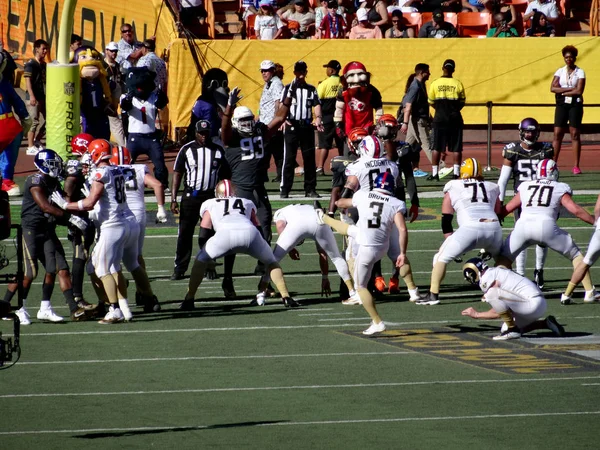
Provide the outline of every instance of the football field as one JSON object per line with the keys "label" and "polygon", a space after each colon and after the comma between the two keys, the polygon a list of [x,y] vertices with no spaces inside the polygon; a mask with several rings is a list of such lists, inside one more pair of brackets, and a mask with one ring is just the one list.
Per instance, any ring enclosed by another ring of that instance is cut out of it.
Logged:
{"label": "football field", "polygon": [[[567,330],[566,338],[556,338],[547,330],[531,333],[519,340],[500,342],[491,340],[501,327],[499,321],[477,321],[459,314],[470,305],[482,312],[490,307],[480,301],[482,293],[462,279],[461,264],[450,263],[438,307],[417,306],[409,301],[403,284],[399,295],[386,294],[378,300],[378,309],[389,329],[375,338],[361,335],[370,320],[361,306],[342,306],[337,297],[323,298],[315,244],[308,241],[298,247],[302,260],[283,259],[282,265],[290,291],[303,307],[287,310],[278,298],[269,299],[264,307],[249,307],[259,279],[252,274],[255,263],[249,256],[239,255],[234,269],[237,300],[224,301],[220,279],[203,281],[193,312],[180,312],[177,307],[186,293],[187,280],[170,282],[177,231],[173,225],[148,228],[144,253],[151,282],[164,310],[148,315],[135,307],[133,322],[109,326],[92,322],[43,324],[34,319],[41,293],[41,278],[37,279],[28,300],[33,325],[22,328],[22,358],[12,369],[0,371],[0,440],[3,449],[187,448],[360,449],[505,449],[518,446],[530,449],[598,449],[597,424],[600,419],[600,303],[584,304],[581,287],[575,292],[575,305],[561,306],[559,298],[571,275],[571,262],[550,252],[545,273],[548,310]],[[423,293],[428,290],[432,259],[443,239],[438,215],[441,198],[422,199],[422,219],[409,226],[409,254],[415,280]],[[558,224],[567,229],[585,253],[593,227],[571,218],[562,218]],[[69,314],[57,285],[52,299],[58,314]],[[579,195],[574,199],[592,211],[597,195]],[[339,277],[330,263],[331,286],[337,291]],[[382,264],[388,280],[393,267],[387,259]],[[534,251],[529,249],[528,274],[532,275]],[[594,188],[596,174],[587,174],[587,185]],[[94,293],[87,282],[85,296],[94,302]],[[591,276],[600,284],[600,271],[594,266]],[[511,231],[512,218],[504,222],[505,235]],[[6,240],[8,257],[15,252]],[[71,255],[70,244],[64,239],[65,250]],[[134,284],[129,289],[132,304]]]}

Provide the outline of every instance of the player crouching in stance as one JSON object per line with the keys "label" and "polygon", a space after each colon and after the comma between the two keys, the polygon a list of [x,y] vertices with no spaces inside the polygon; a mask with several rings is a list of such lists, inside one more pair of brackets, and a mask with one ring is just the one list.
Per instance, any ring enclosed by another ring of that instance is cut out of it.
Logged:
{"label": "player crouching in stance", "polygon": [[472,306],[460,312],[464,316],[486,320],[501,319],[504,323],[501,329],[501,334],[493,337],[494,340],[508,340],[520,338],[522,334],[538,329],[550,329],[557,337],[563,337],[565,333],[564,329],[552,315],[540,320],[547,308],[546,301],[541,291],[535,283],[506,268],[500,267],[489,268],[481,258],[472,258],[466,262],[463,268],[463,275],[468,282],[474,285],[478,285],[484,293],[484,300],[493,308],[484,312],[478,312]]}
{"label": "player crouching in stance", "polygon": [[[577,264],[574,271],[571,279],[565,291],[561,296],[561,304],[566,305],[571,304],[571,297],[575,288],[585,277],[589,272],[590,267],[597,261],[600,256],[600,196],[599,196],[596,203],[594,213],[595,211],[596,226],[595,231],[590,240],[587,253],[583,260]],[[598,301],[597,296],[586,297],[583,302],[589,303]]]}
{"label": "player crouching in stance", "polygon": [[[42,287],[42,299],[40,309],[37,314],[38,320],[49,322],[64,322],[63,317],[59,316],[53,311],[50,302],[57,275],[59,284],[70,310],[72,321],[88,320],[85,305],[78,305],[74,298],[70,274],[63,247],[56,234],[57,221],[63,223],[68,218],[68,224],[85,231],[87,223],[82,218],[65,212],[50,203],[51,193],[61,188],[59,180],[63,172],[63,160],[57,153],[49,149],[44,149],[35,154],[34,163],[39,172],[29,176],[26,180],[21,211],[21,223],[23,230],[24,271],[23,282],[23,307],[16,311],[22,326],[31,324],[30,317],[26,309],[26,301],[32,282],[37,277],[38,261],[42,263],[46,271]],[[17,283],[9,284],[4,300],[10,302],[17,289]]]}
{"label": "player crouching in stance", "polygon": [[[559,172],[555,162],[550,159],[544,159],[537,165],[537,179],[521,183],[515,196],[503,209],[501,216],[503,217],[520,207],[522,212],[519,220],[515,222],[514,229],[504,242],[497,264],[510,268],[520,252],[526,248],[535,244],[546,246],[571,260],[574,268],[583,261],[583,256],[570,234],[559,227],[557,221],[561,206],[581,220],[590,224],[594,224],[594,218],[572,199],[572,191],[569,185],[558,182]],[[582,283],[585,289],[585,301],[592,302],[600,298],[592,283],[589,271],[583,278]]]}
{"label": "player crouching in stance", "polygon": [[340,199],[336,203],[339,208],[357,207],[359,214],[359,219],[357,225],[349,225],[328,216],[320,209],[316,210],[319,224],[326,224],[341,234],[350,236],[355,239],[359,247],[354,263],[354,277],[356,289],[364,307],[371,317],[373,323],[362,333],[366,335],[371,335],[385,331],[386,327],[378,313],[372,296],[367,287],[374,264],[378,261],[387,253],[390,246],[390,238],[394,223],[398,231],[399,251],[396,261],[396,267],[401,268],[407,263],[406,253],[408,242],[408,235],[404,217],[406,210],[405,203],[393,196],[395,189],[393,177],[389,172],[378,174],[373,183],[373,190],[369,192],[361,190],[356,192],[351,199]]}
{"label": "player crouching in stance", "polygon": [[[292,260],[300,260],[300,255],[295,247],[308,238],[315,241],[319,257],[319,262],[322,275],[321,295],[329,296],[332,292],[328,276],[328,269],[327,256],[331,259],[334,264],[339,275],[347,287],[351,298],[356,298],[360,303],[346,262],[340,253],[331,228],[318,226],[315,209],[309,205],[294,204],[285,207],[277,211],[274,216],[274,220],[279,236],[273,253],[277,262],[281,261],[288,252]],[[263,305],[265,300],[265,292],[259,292],[253,304]],[[268,276],[263,276],[263,286],[268,282]],[[320,204],[315,200],[315,205],[320,209]]]}
{"label": "player crouching in stance", "polygon": [[[205,201],[202,205],[200,213],[202,218],[200,227],[199,242],[202,249],[197,255],[192,271],[186,296],[180,306],[181,310],[191,310],[195,308],[194,297],[203,279],[207,267],[211,261],[226,255],[238,253],[248,254],[265,264],[272,280],[280,294],[286,307],[296,307],[301,306],[289,295],[282,271],[262,233],[256,214],[256,207],[252,201],[247,199],[236,197],[234,185],[228,180],[221,180],[215,188],[215,198]],[[262,292],[266,288],[266,284],[259,288]]]}
{"label": "player crouching in stance", "polygon": [[52,193],[52,201],[67,211],[95,211],[95,221],[100,228],[99,237],[92,253],[92,261],[96,275],[100,279],[110,306],[108,313],[99,323],[104,324],[112,324],[130,320],[132,316],[127,301],[127,288],[125,279],[121,271],[121,260],[137,281],[135,274],[139,272],[138,245],[139,225],[126,203],[125,180],[121,167],[108,165],[112,154],[112,148],[108,141],[99,138],[90,143],[88,149],[92,163],[96,166],[91,175],[91,186],[89,196],[77,202],[68,202],[57,192]]}
{"label": "player crouching in stance", "polygon": [[[469,251],[481,247],[493,257],[498,257],[502,244],[502,232],[497,214],[501,209],[501,204],[499,200],[499,189],[497,185],[483,180],[481,166],[475,158],[468,158],[460,165],[460,179],[448,182],[443,189],[444,195],[442,206],[442,230],[445,240],[438,252],[434,257],[430,291],[415,302],[419,305],[439,305],[439,296],[440,286],[445,276],[447,264]],[[457,212],[458,230],[454,231],[452,225],[454,212]]]}

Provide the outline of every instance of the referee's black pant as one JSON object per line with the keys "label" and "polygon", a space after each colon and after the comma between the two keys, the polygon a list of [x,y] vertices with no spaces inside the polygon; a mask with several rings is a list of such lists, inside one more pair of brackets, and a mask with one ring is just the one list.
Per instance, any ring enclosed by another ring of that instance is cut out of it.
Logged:
{"label": "referee's black pant", "polygon": [[193,239],[195,228],[200,218],[200,210],[204,201],[214,197],[214,192],[203,192],[194,197],[190,190],[185,190],[182,196],[180,207],[179,226],[175,259],[174,264],[174,273],[181,274],[185,274],[188,268],[193,249]]}
{"label": "referee's black pant", "polygon": [[294,180],[294,172],[296,165],[296,158],[298,146],[301,148],[304,167],[304,189],[307,194],[315,191],[316,187],[315,137],[314,130],[311,124],[301,125],[292,121],[292,125],[286,125],[284,133],[284,160],[280,190],[281,194],[288,194],[291,190]]}
{"label": "referee's black pant", "polygon": [[250,200],[256,205],[257,209],[256,215],[261,227],[265,239],[270,245],[272,237],[271,225],[273,217],[271,204],[270,203],[266,189],[264,185],[256,187],[253,189],[246,189],[236,186],[236,196]]}

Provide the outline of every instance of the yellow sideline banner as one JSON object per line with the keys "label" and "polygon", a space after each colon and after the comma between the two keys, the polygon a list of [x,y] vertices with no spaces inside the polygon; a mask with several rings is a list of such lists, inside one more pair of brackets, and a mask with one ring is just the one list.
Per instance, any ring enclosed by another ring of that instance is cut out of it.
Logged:
{"label": "yellow sideline banner", "polygon": [[[583,36],[577,38],[451,39],[415,39],[342,41],[336,40],[216,41],[195,41],[200,54],[203,71],[215,66],[229,73],[229,87],[240,86],[244,97],[241,103],[256,112],[263,86],[259,65],[262,60],[269,59],[282,64],[285,70],[284,83],[289,83],[293,77],[293,66],[296,60],[304,60],[308,65],[308,82],[314,85],[325,78],[325,70],[322,66],[332,59],[337,59],[343,66],[351,60],[361,61],[372,74],[371,82],[381,91],[384,102],[394,103],[385,110],[394,115],[404,93],[406,81],[418,62],[430,64],[431,81],[441,76],[441,68],[445,58],[455,59],[457,67],[454,76],[462,82],[466,91],[467,103],[541,103],[554,104],[554,95],[549,90],[555,71],[564,65],[561,50],[565,45],[575,45],[579,51],[577,63],[586,73],[587,81],[584,97],[586,104],[600,103],[600,38]],[[186,41],[178,39],[171,44],[169,59],[169,76],[170,120],[172,128],[188,126],[191,108],[200,91],[200,81]],[[517,124],[523,117],[534,116],[542,123],[553,123],[554,108],[526,107],[518,108],[494,107],[493,122],[497,124]],[[467,124],[487,124],[487,108],[466,106],[462,112]],[[600,108],[585,108],[583,123],[600,123]]]}
{"label": "yellow sideline banner", "polygon": [[[161,0],[133,0],[119,1],[97,0],[78,0],[75,12],[73,32],[83,37],[84,45],[90,45],[103,52],[106,45],[111,41],[117,41],[121,39],[120,28],[123,23],[131,23],[134,29],[136,38],[141,41],[153,35],[155,31],[157,15],[161,5]],[[4,43],[4,47],[21,59],[28,59],[33,56],[33,42],[37,39],[44,39],[50,43],[50,61],[55,59],[58,39],[60,20],[65,0],[0,0],[0,37]],[[168,32],[158,36],[157,48],[167,48],[169,41],[177,35],[170,36]],[[165,6],[160,18],[172,23],[172,17]],[[162,28],[163,32],[169,28],[167,26]]]}

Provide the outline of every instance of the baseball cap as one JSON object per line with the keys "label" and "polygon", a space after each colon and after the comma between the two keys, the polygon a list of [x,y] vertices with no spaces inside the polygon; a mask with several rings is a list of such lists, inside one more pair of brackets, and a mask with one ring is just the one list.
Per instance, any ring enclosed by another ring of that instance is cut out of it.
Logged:
{"label": "baseball cap", "polygon": [[205,120],[198,120],[200,121],[196,122],[195,129],[196,133],[202,133],[206,132],[210,133],[211,131],[211,125],[209,121]]}
{"label": "baseball cap", "polygon": [[306,72],[307,70],[307,64],[303,61],[297,61],[294,66],[294,72]]}
{"label": "baseball cap", "polygon": [[305,1],[303,0],[294,0],[293,3],[293,4],[300,5],[304,5],[305,3]]}
{"label": "baseball cap", "polygon": [[322,67],[332,68],[337,72],[339,72],[341,69],[341,64],[336,60],[332,60]]}
{"label": "baseball cap", "polygon": [[261,0],[259,3],[259,7],[272,7],[272,5],[270,1],[268,0]]}
{"label": "baseball cap", "polygon": [[438,20],[442,19],[443,21],[444,15],[442,11],[438,9],[434,11],[432,16],[434,20]]}
{"label": "baseball cap", "polygon": [[357,19],[359,22],[368,20],[368,13],[365,8],[360,8],[356,11],[356,15]]}
{"label": "baseball cap", "polygon": [[327,3],[327,8],[333,9],[337,9],[338,8],[338,4],[336,0],[329,0]]}
{"label": "baseball cap", "polygon": [[275,69],[276,66],[275,66],[274,62],[273,62],[269,60],[263,60],[260,65],[260,70],[268,70]]}
{"label": "baseball cap", "polygon": [[109,43],[106,47],[107,50],[116,51],[118,50],[118,46],[116,42],[112,41],[113,42],[109,42]]}
{"label": "baseball cap", "polygon": [[444,60],[443,67],[449,67],[453,69],[455,69],[456,65],[454,60],[450,59]]}

